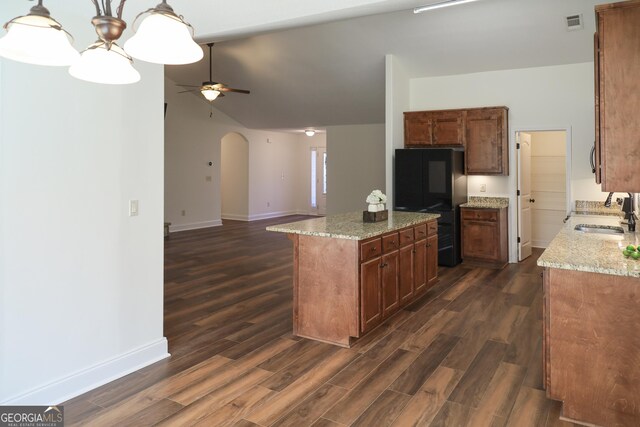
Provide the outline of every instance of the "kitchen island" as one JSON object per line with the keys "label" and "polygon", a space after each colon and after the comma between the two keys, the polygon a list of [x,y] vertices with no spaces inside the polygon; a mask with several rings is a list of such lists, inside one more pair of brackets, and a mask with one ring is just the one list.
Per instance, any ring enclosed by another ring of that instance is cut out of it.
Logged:
{"label": "kitchen island", "polygon": [[607,426],[611,425],[640,426],[640,335],[637,330],[640,325],[640,261],[622,257],[622,249],[629,244],[639,245],[640,234],[627,232],[620,234],[587,233],[576,230],[576,226],[587,225],[598,230],[620,227],[620,217],[604,216],[577,216],[571,218],[538,260],[538,265],[545,267],[543,275],[544,298],[543,307],[543,383],[549,398],[563,402],[563,417],[582,424]]}
{"label": "kitchen island", "polygon": [[355,340],[369,332],[401,308],[421,296],[437,279],[437,214],[402,212],[390,212],[387,220],[374,223],[363,223],[362,212],[353,212],[267,227],[268,231],[287,233],[293,244],[294,255],[293,298],[293,326],[295,335],[349,348]]}

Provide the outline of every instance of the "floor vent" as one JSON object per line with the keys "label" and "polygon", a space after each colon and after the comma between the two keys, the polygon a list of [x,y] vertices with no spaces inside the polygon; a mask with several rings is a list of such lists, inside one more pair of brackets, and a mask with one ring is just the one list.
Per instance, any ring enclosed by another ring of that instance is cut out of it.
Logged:
{"label": "floor vent", "polygon": [[570,31],[580,30],[584,28],[583,23],[582,15],[580,13],[579,15],[575,15],[567,16],[566,18],[566,22],[567,30]]}

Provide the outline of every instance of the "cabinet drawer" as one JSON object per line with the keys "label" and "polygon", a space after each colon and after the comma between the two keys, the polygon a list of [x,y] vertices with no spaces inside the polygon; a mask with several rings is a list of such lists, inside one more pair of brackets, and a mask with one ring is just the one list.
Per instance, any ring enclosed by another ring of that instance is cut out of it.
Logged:
{"label": "cabinet drawer", "polygon": [[404,246],[413,242],[414,240],[414,231],[413,227],[408,229],[402,230],[399,232],[400,246]]}
{"label": "cabinet drawer", "polygon": [[427,224],[427,234],[430,236],[437,234],[438,230],[438,225],[437,221],[432,221]]}
{"label": "cabinet drawer", "polygon": [[414,227],[414,233],[415,239],[416,241],[424,239],[427,237],[427,224],[424,224]]}
{"label": "cabinet drawer", "polygon": [[399,247],[399,239],[397,231],[396,233],[389,234],[382,237],[382,245],[383,253],[388,253],[397,250]]}
{"label": "cabinet drawer", "polygon": [[361,263],[379,256],[382,254],[382,246],[381,239],[377,238],[377,239],[372,240],[361,244],[360,255]]}
{"label": "cabinet drawer", "polygon": [[498,218],[498,211],[490,209],[472,209],[474,210],[462,209],[462,220],[473,220],[490,221],[495,222]]}

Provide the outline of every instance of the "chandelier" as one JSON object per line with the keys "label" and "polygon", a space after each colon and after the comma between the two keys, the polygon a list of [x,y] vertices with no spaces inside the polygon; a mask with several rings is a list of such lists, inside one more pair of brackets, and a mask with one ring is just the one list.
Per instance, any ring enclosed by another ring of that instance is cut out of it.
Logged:
{"label": "chandelier", "polygon": [[[48,9],[43,6],[43,0],[38,0],[38,4],[32,7],[27,15],[16,17],[5,24],[6,35],[0,39],[0,56],[13,60],[31,64],[54,66],[70,66],[69,73],[76,78],[92,82],[106,84],[130,84],[140,80],[140,75],[133,65],[133,58],[152,63],[178,65],[196,62],[203,58],[203,50],[193,41],[194,32],[192,27],[163,0],[160,4],[137,15],[133,22],[135,34],[121,48],[117,42],[128,25],[121,18],[126,0],[121,0],[114,13],[111,0],[91,0],[95,7],[96,15],[91,21],[99,38],[85,50],[79,54],[72,46],[73,37],[51,15]],[[136,32],[135,25],[139,18],[142,18]]]}

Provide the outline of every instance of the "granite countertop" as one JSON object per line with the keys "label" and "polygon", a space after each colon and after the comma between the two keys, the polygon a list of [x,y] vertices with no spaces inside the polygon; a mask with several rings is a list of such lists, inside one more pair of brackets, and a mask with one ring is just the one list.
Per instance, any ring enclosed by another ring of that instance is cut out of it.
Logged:
{"label": "granite countertop", "polygon": [[475,208],[485,208],[498,209],[510,206],[509,205],[509,198],[505,197],[491,197],[469,196],[468,202],[460,205],[460,207]]}
{"label": "granite countertop", "polygon": [[439,218],[440,214],[434,214],[410,212],[389,211],[388,220],[374,223],[364,223],[362,219],[362,212],[353,212],[277,225],[266,227],[267,231],[297,234],[353,240],[362,240],[431,220]]}
{"label": "granite countertop", "polygon": [[622,249],[629,244],[640,245],[640,232],[628,233],[626,224],[622,226],[626,234],[616,236],[608,235],[583,233],[575,230],[575,226],[581,224],[591,224],[609,226],[620,226],[620,218],[611,216],[595,215],[575,215],[570,218],[564,227],[556,236],[537,261],[539,266],[562,269],[634,277],[640,278],[640,260],[625,258],[622,254]]}
{"label": "granite countertop", "polygon": [[624,212],[622,212],[621,207],[614,203],[609,208],[605,207],[603,201],[588,201],[576,200],[575,205],[575,213],[585,215],[600,215],[613,216],[624,217]]}

